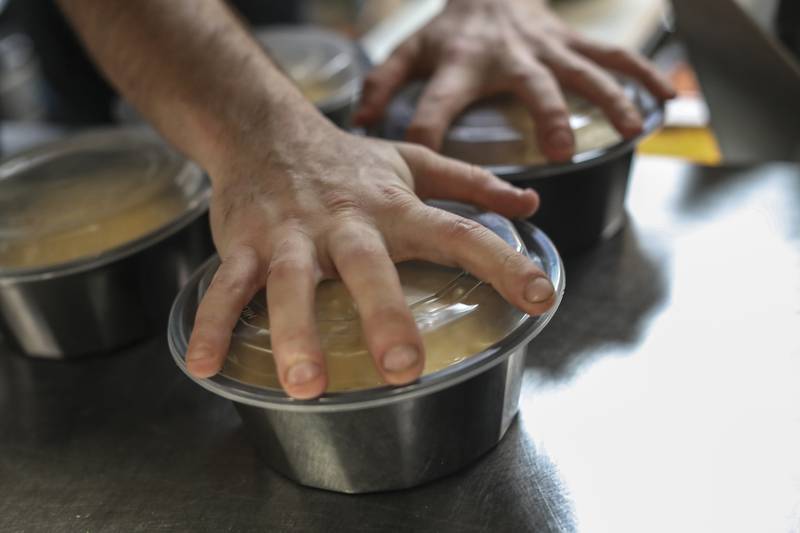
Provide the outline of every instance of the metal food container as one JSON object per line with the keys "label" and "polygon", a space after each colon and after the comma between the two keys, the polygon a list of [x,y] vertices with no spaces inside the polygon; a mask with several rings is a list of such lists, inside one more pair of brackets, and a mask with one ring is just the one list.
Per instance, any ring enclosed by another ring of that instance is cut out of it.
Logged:
{"label": "metal food container", "polygon": [[269,26],[255,29],[254,34],[257,41],[267,50],[270,56],[303,93],[325,116],[342,128],[349,128],[351,116],[359,97],[368,63],[366,56],[356,43],[341,35],[332,31],[312,26]]}
{"label": "metal food container", "polygon": [[207,217],[210,183],[202,170],[167,147],[156,135],[146,129],[96,129],[29,150],[0,163],[0,325],[9,339],[28,355],[57,359],[108,352],[163,330],[173,298],[195,269],[214,252]]}
{"label": "metal food container", "polygon": [[[612,136],[600,110],[573,96],[567,96],[571,112],[570,123],[576,135],[576,155],[567,163],[547,163],[537,150],[533,123],[525,109],[508,95],[477,102],[458,117],[447,133],[442,150],[445,155],[483,166],[500,177],[522,188],[533,188],[539,193],[541,200],[540,208],[530,220],[549,235],[563,256],[574,255],[617,233],[623,226],[626,219],[624,205],[635,147],[640,139],[657,129],[663,121],[663,107],[651,94],[630,82],[624,90],[641,112],[644,126],[641,135],[624,141],[618,136]],[[422,88],[422,84],[412,84],[401,91],[389,105],[384,123],[374,132],[381,137],[398,140],[404,138],[406,129],[412,118]],[[600,125],[600,129],[590,129],[593,124]],[[595,136],[602,131],[602,139]]]}
{"label": "metal food container", "polygon": [[[395,387],[385,385],[344,392],[328,392],[316,400],[298,400],[290,398],[280,389],[253,385],[237,379],[225,370],[210,379],[190,378],[213,393],[233,401],[254,444],[267,464],[276,471],[304,485],[345,493],[362,493],[408,488],[449,474],[467,465],[495,446],[501,440],[517,412],[526,350],[530,342],[546,325],[554,314],[564,292],[565,279],[562,262],[554,246],[543,232],[526,221],[511,222],[495,214],[481,212],[474,208],[449,202],[436,202],[437,206],[478,221],[493,230],[536,262],[551,279],[556,289],[556,304],[545,314],[538,316],[519,315],[519,319],[505,336],[485,349],[452,365],[423,376],[410,385]],[[185,355],[198,303],[206,283],[219,265],[218,259],[214,258],[195,274],[176,299],[170,318],[168,337],[170,348],[177,365],[186,373]],[[246,309],[239,322],[247,320]]]}

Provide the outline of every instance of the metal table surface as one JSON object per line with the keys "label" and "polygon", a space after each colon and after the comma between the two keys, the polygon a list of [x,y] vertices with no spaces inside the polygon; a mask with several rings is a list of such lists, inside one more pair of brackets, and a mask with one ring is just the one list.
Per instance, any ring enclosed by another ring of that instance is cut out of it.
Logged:
{"label": "metal table surface", "polygon": [[800,168],[786,163],[744,168],[699,168],[664,159],[640,158],[629,194],[630,221],[623,233],[568,265],[566,297],[561,310],[529,350],[519,417],[499,447],[457,475],[409,491],[352,497],[300,487],[261,466],[231,405],[190,382],[174,366],[162,337],[113,355],[72,362],[35,361],[0,347],[0,531],[396,531],[717,531],[800,532]]}

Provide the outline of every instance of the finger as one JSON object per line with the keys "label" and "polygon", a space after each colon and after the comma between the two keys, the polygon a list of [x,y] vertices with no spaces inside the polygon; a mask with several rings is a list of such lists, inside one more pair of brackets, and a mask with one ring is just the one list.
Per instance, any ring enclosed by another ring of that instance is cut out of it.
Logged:
{"label": "finger", "polygon": [[643,125],[641,115],[634,105],[627,97],[619,83],[606,71],[590,61],[569,50],[553,51],[548,60],[548,65],[553,71],[563,86],[574,91],[601,108],[616,128],[624,137],[629,138],[641,133]]}
{"label": "finger", "polygon": [[639,54],[618,47],[606,45],[578,37],[572,44],[572,48],[598,64],[610,69],[627,75],[639,81],[651,92],[657,97],[663,100],[673,98],[677,95],[669,80],[664,76],[648,61]]}
{"label": "finger", "polygon": [[198,307],[192,333],[186,355],[187,369],[190,374],[199,378],[211,377],[221,369],[227,356],[232,332],[242,310],[263,283],[263,269],[257,253],[250,247],[234,248],[222,262]]}
{"label": "finger", "polygon": [[419,197],[426,199],[450,199],[469,203],[511,218],[519,217],[523,218],[530,217],[539,206],[539,197],[535,190],[518,188],[480,167],[441,156],[426,148],[418,145],[398,143],[397,148],[407,164],[415,180],[415,189]]}
{"label": "finger", "polygon": [[547,159],[553,161],[568,161],[574,153],[574,136],[569,121],[569,112],[560,87],[550,71],[542,65],[533,62],[516,67],[517,71],[511,74],[513,92],[521,100],[531,113],[536,125],[536,131],[538,143]]}
{"label": "finger", "polygon": [[400,242],[413,257],[447,265],[457,265],[480,279],[489,283],[509,302],[525,312],[535,315],[543,313],[554,304],[556,296],[553,286],[544,273],[526,256],[517,252],[495,233],[476,222],[433,207],[421,205],[409,217],[404,226],[402,235],[393,235],[393,242]]}
{"label": "finger", "polygon": [[291,233],[277,240],[270,263],[266,286],[272,348],[279,378],[284,389],[290,396],[301,399],[315,398],[324,392],[327,384],[324,356],[318,338],[314,311],[315,291],[319,276],[314,245],[306,236],[299,233]]}
{"label": "finger", "polygon": [[353,118],[354,125],[368,125],[374,123],[382,117],[391,98],[398,88],[407,81],[415,64],[418,47],[417,41],[412,39],[395,49],[385,62],[373,69],[365,79],[361,99]]}
{"label": "finger", "polygon": [[464,108],[480,96],[481,85],[479,77],[474,67],[461,63],[444,66],[438,69],[425,88],[417,103],[417,108],[408,128],[406,135],[407,140],[421,144],[439,152],[446,131],[453,120]]}
{"label": "finger", "polygon": [[383,379],[390,384],[405,384],[419,377],[424,365],[424,348],[414,320],[405,300],[396,269],[378,232],[362,223],[347,223],[330,234],[328,242],[330,255],[341,277],[357,305],[367,346]]}

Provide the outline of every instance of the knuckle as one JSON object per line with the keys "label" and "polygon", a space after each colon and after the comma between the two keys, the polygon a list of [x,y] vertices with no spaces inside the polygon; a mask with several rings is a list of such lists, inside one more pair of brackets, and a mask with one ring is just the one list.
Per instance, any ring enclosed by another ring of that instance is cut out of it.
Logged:
{"label": "knuckle", "polygon": [[336,190],[334,191],[328,191],[322,194],[321,201],[324,207],[331,213],[335,215],[351,215],[361,210],[362,206],[358,199],[354,196],[345,192]]}
{"label": "knuckle", "polygon": [[401,323],[410,327],[411,323],[410,312],[407,306],[403,304],[391,302],[382,304],[369,311],[364,318],[365,322],[376,324],[397,324]]}
{"label": "knuckle", "polygon": [[558,122],[563,122],[568,123],[569,119],[569,115],[566,108],[557,104],[543,104],[539,111],[539,119],[550,124]]}
{"label": "knuckle", "polygon": [[371,263],[382,256],[386,254],[385,250],[377,243],[371,242],[348,242],[343,245],[340,250],[340,254],[346,261],[356,263]]}
{"label": "knuckle", "polygon": [[635,111],[634,107],[630,102],[622,90],[615,88],[613,88],[604,93],[604,98],[608,106],[615,112],[623,114],[631,113]]}
{"label": "knuckle", "polygon": [[410,159],[420,162],[424,166],[430,165],[436,158],[436,153],[426,146],[413,143],[404,143],[404,148],[408,154]]}
{"label": "knuckle", "polygon": [[502,271],[507,277],[520,283],[524,283],[535,268],[531,262],[522,254],[512,250],[509,250],[502,260]]}
{"label": "knuckle", "polygon": [[366,77],[364,81],[364,88],[365,92],[374,92],[382,85],[380,80],[377,74],[373,72]]}
{"label": "knuckle", "polygon": [[455,39],[448,43],[443,50],[443,57],[445,61],[457,63],[469,61],[481,53],[482,49],[477,43],[471,40],[463,39]]}
{"label": "knuckle", "polygon": [[449,221],[444,230],[444,237],[456,241],[485,239],[488,230],[478,222],[461,217],[457,217],[453,220]]}
{"label": "knuckle", "polygon": [[516,65],[509,68],[508,74],[507,74],[512,85],[520,87],[525,87],[536,83],[539,73],[536,69],[520,65]]}
{"label": "knuckle", "polygon": [[439,105],[448,100],[452,95],[452,94],[446,87],[432,86],[424,93],[423,98],[426,104],[431,105]]}
{"label": "knuckle", "polygon": [[223,262],[223,266],[226,262],[227,264],[236,263],[244,270],[256,270],[260,262],[260,256],[255,247],[249,245],[241,244],[233,247],[229,250]]}
{"label": "knuckle", "polygon": [[416,203],[416,198],[409,190],[398,184],[392,183],[380,182],[377,187],[379,198],[379,204],[383,207],[392,210],[406,211]]}
{"label": "knuckle", "polygon": [[593,79],[592,73],[585,66],[569,64],[562,68],[562,76],[566,79],[573,83],[581,85],[591,83]]}
{"label": "knuckle", "polygon": [[295,257],[280,257],[276,258],[271,262],[268,274],[268,278],[277,279],[284,279],[311,274],[311,266],[309,262]]}
{"label": "knuckle", "polygon": [[372,263],[377,259],[386,254],[382,239],[371,227],[360,224],[343,224],[331,230],[328,236],[332,257],[337,264],[348,265],[368,262]]}
{"label": "knuckle", "polygon": [[222,290],[233,297],[240,297],[248,293],[257,282],[257,269],[244,269],[240,272],[230,272],[221,267],[211,282],[214,287]]}
{"label": "knuckle", "polygon": [[615,62],[629,62],[635,58],[630,52],[623,48],[619,47],[611,47],[606,50],[606,54],[609,59]]}
{"label": "knuckle", "polygon": [[509,250],[502,259],[503,270],[510,273],[521,273],[521,271],[526,269],[528,263],[521,253],[511,250]]}
{"label": "knuckle", "polygon": [[492,179],[494,177],[490,172],[475,164],[468,164],[464,169],[469,178],[471,182],[478,183],[482,183]]}
{"label": "knuckle", "polygon": [[198,313],[194,323],[192,344],[194,348],[212,352],[223,340],[223,335],[218,331],[224,322],[223,317],[214,312],[207,312],[205,313]]}
{"label": "knuckle", "polygon": [[427,116],[423,118],[416,118],[408,127],[408,135],[412,138],[418,139],[427,137],[434,134],[437,131],[442,128],[442,122],[436,116]]}
{"label": "knuckle", "polygon": [[287,328],[273,328],[271,333],[273,340],[273,350],[276,358],[282,358],[296,354],[296,349],[299,345],[307,348],[302,351],[309,352],[307,345],[315,333],[312,327],[301,325],[294,325]]}

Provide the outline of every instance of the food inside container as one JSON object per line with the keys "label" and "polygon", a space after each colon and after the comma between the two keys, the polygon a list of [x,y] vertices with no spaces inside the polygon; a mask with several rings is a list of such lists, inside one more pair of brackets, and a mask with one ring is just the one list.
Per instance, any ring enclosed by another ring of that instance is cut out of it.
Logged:
{"label": "food inside container", "polygon": [[419,262],[398,264],[403,289],[425,343],[427,363],[421,378],[402,386],[383,385],[363,344],[356,308],[341,282],[324,282],[317,291],[317,322],[327,359],[330,387],[321,397],[309,401],[290,398],[279,387],[270,350],[268,320],[263,292],[251,301],[235,326],[230,352],[223,371],[209,378],[199,378],[187,372],[185,357],[199,303],[220,263],[215,256],[194,274],[175,300],[169,320],[168,341],[174,361],[194,382],[217,395],[232,400],[255,446],[268,465],[291,479],[308,486],[349,493],[373,492],[411,487],[447,475],[485,454],[504,436],[516,413],[528,343],[544,328],[557,309],[565,287],[563,265],[551,241],[539,230],[525,221],[509,221],[501,216],[452,202],[437,201],[430,204],[480,223],[534,262],[551,279],[556,293],[554,305],[540,316],[529,316],[508,305],[492,288],[457,270]]}
{"label": "food inside container", "polygon": [[213,251],[207,216],[210,182],[201,169],[167,147],[152,130],[131,127],[89,130],[25,151],[0,163],[0,326],[19,350],[31,356],[61,360],[91,354],[106,354],[162,330],[173,298],[186,281],[188,273],[201,264]]}
{"label": "food inside container", "polygon": [[[638,140],[656,130],[663,121],[663,105],[646,90],[631,82],[623,82],[623,88],[630,101],[639,111],[643,120],[642,132],[634,138],[622,139],[600,108],[576,96],[567,94],[571,125],[576,139],[576,151],[569,162],[547,162],[540,150],[533,120],[524,105],[510,96],[499,96],[477,102],[463,112],[445,134],[442,151],[445,155],[485,167],[501,178],[521,188],[533,188],[540,194],[540,207],[529,220],[549,235],[563,256],[573,256],[616,234],[625,224],[625,199],[633,154]],[[423,83],[413,83],[400,90],[390,103],[383,121],[374,132],[379,136],[394,140],[403,139],[416,110],[416,105],[423,88]]]}
{"label": "food inside container", "polygon": [[358,97],[363,77],[363,68],[356,46],[346,38],[328,30],[307,26],[286,27],[278,26],[259,29],[255,32],[255,37],[267,50],[273,59],[308,99],[325,113],[332,112],[337,107],[350,104]]}
{"label": "food inside container", "polygon": [[[520,325],[527,316],[507,302],[491,287],[461,270],[419,261],[410,261],[396,265],[404,294],[422,336],[426,352],[425,376],[461,362],[499,342]],[[341,392],[382,386],[383,382],[366,347],[357,308],[344,283],[338,280],[325,280],[318,286],[316,297],[317,329],[326,358],[329,380],[327,392]],[[262,290],[243,310],[233,332],[228,356],[221,375],[249,386],[280,390],[280,386],[272,353],[266,297]],[[496,214],[483,213],[475,217],[500,235],[521,254],[526,248],[512,222]],[[198,300],[202,298],[216,270],[213,264],[205,273],[198,285]]]}
{"label": "food inside container", "polygon": [[[565,97],[569,111],[569,121],[575,137],[575,152],[570,163],[558,165],[548,162],[540,148],[536,133],[536,125],[531,113],[520,100],[509,94],[498,95],[480,100],[469,106],[453,121],[443,140],[442,151],[444,155],[475,164],[497,169],[532,167],[554,167],[584,162],[603,155],[613,148],[624,144],[624,140],[600,108],[578,95],[566,92]],[[401,89],[389,104],[384,121],[375,132],[378,136],[399,141],[405,137],[406,130],[415,115],[417,103],[424,89],[424,82],[414,82]],[[640,110],[645,120],[644,129],[647,133],[655,128],[661,119],[658,105],[649,94],[632,84],[626,84],[624,88],[626,95]]]}
{"label": "food inside container", "polygon": [[[442,149],[444,155],[475,164],[487,166],[529,166],[546,164],[547,160],[539,146],[535,122],[527,109],[519,100],[509,96],[501,96],[479,102],[470,107],[455,120],[446,135]],[[566,98],[570,114],[570,125],[575,135],[575,157],[579,159],[619,143],[622,139],[601,109],[575,94],[567,94]]]}
{"label": "food inside container", "polygon": [[66,140],[6,161],[0,167],[0,269],[41,269],[96,257],[136,241],[165,227],[207,200],[208,183],[200,169],[164,145],[155,135],[141,131],[130,131],[96,134]]}
{"label": "food inside container", "polygon": [[[422,262],[407,262],[398,265],[398,271],[405,296],[422,336],[426,352],[425,375],[458,363],[500,341],[521,322],[525,315],[509,304],[490,286],[459,270]],[[357,308],[342,281],[324,281],[318,288],[316,296],[317,327],[323,351],[326,355],[329,379],[328,392],[337,392],[376,387],[383,384],[364,342]],[[269,321],[263,291],[243,311],[233,333],[230,351],[222,374],[243,383],[259,387],[280,388],[270,343]]]}

